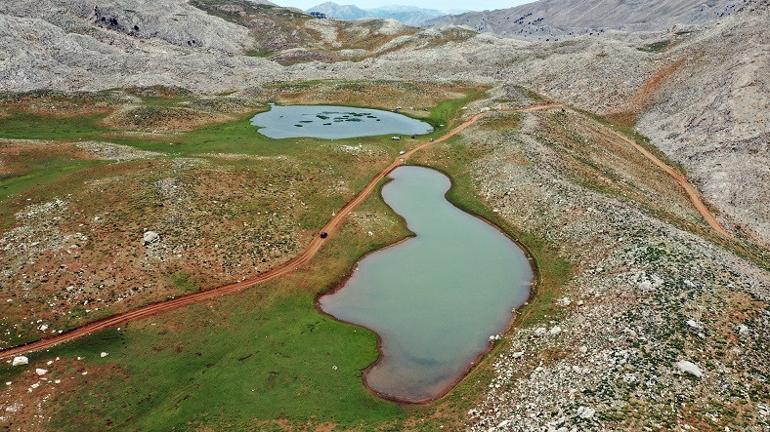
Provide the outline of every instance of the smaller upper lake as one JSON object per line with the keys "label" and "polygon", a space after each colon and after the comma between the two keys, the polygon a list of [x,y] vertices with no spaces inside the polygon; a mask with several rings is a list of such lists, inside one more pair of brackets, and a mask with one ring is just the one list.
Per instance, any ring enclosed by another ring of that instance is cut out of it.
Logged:
{"label": "smaller upper lake", "polygon": [[323,105],[301,105],[283,106],[271,104],[271,110],[256,115],[250,122],[259,129],[259,133],[274,139],[307,137],[311,138],[338,139],[396,134],[403,135],[420,135],[429,133],[434,130],[430,124],[393,112],[371,109]]}

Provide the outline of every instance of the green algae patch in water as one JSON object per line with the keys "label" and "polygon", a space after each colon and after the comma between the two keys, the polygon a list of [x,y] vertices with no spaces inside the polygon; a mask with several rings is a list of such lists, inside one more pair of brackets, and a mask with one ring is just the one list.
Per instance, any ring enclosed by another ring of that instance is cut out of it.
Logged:
{"label": "green algae patch in water", "polygon": [[406,220],[409,228],[416,236],[394,246],[374,253],[361,260],[348,281],[339,290],[318,299],[322,310],[341,320],[366,327],[376,332],[381,337],[381,358],[366,373],[364,379],[369,387],[384,397],[407,402],[421,402],[442,396],[466,373],[476,359],[488,349],[491,336],[505,331],[512,318],[512,310],[528,300],[533,273],[526,255],[516,243],[490,224],[455,207],[444,197],[451,185],[449,178],[435,170],[412,166],[395,169],[389,177],[393,180],[383,187],[382,194],[386,203]]}
{"label": "green algae patch in water", "polygon": [[372,109],[338,106],[318,105],[297,105],[287,106],[271,105],[270,111],[261,113],[252,118],[251,123],[258,128],[260,133],[270,138],[276,139],[305,137],[327,139],[339,139],[396,134],[403,135],[420,135],[429,133],[434,130],[430,124],[394,112]]}

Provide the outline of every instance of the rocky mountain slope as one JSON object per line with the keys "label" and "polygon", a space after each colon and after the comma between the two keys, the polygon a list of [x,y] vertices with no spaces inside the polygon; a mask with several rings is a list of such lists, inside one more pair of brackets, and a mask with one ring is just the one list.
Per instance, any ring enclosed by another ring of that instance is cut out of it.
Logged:
{"label": "rocky mountain slope", "polygon": [[601,32],[611,29],[618,29],[632,31],[655,31],[664,30],[676,25],[703,24],[732,14],[743,9],[746,5],[746,0],[711,0],[706,2],[699,0],[663,0],[641,1],[603,0],[542,0],[509,9],[469,13],[438,18],[427,23],[432,26],[463,25],[478,31],[516,37],[545,39]]}
{"label": "rocky mountain slope", "polygon": [[656,84],[641,110],[637,129],[673,159],[681,164],[698,184],[708,200],[720,209],[726,220],[739,232],[755,239],[766,246],[770,246],[770,215],[766,203],[770,202],[770,78],[770,35],[767,30],[767,15],[752,15],[738,20],[727,20],[695,34],[689,42],[674,46],[665,55],[670,75]]}
{"label": "rocky mountain slope", "polygon": [[0,3],[0,39],[3,43],[0,55],[0,71],[4,89],[18,91],[40,88],[87,88],[180,83],[192,89],[204,89],[242,87],[276,79],[284,72],[279,65],[316,60],[325,62],[365,58],[391,40],[418,31],[391,21],[364,21],[353,23],[341,21],[316,20],[301,12],[243,0],[223,1],[201,0],[162,0],[157,2],[72,0],[65,2],[46,0],[32,3],[16,0]]}
{"label": "rocky mountain slope", "polygon": [[368,9],[363,9],[353,5],[341,5],[331,2],[326,2],[308,9],[308,12],[319,12],[325,14],[327,17],[344,20],[352,20],[368,18],[393,19],[407,25],[419,25],[429,20],[445,15],[446,14],[441,11],[410,6],[386,6]]}
{"label": "rocky mountain slope", "polygon": [[[596,191],[585,179],[596,175],[583,171],[587,165],[599,169],[619,155],[614,152],[610,131],[579,113],[568,111],[525,115],[520,130],[497,133],[474,131],[466,147],[491,149],[483,159],[473,164],[472,170],[487,203],[516,226],[534,226],[538,237],[560,246],[559,254],[580,265],[564,294],[552,299],[553,308],[538,323],[516,332],[493,365],[495,377],[480,405],[468,411],[467,429],[474,432],[543,431],[741,430],[763,432],[770,424],[767,393],[767,339],[768,309],[770,274],[686,232],[646,215],[637,204]],[[655,177],[641,165],[637,187]],[[658,197],[657,202],[673,210],[675,201]],[[620,163],[626,166],[635,164],[633,157],[622,157]]]}

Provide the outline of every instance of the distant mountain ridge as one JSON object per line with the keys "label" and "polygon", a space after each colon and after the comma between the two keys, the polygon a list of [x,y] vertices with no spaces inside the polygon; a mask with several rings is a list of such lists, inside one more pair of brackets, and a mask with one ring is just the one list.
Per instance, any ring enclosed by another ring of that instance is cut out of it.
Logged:
{"label": "distant mountain ridge", "polygon": [[667,29],[675,25],[703,24],[732,14],[743,8],[744,2],[729,0],[650,0],[646,1],[632,0],[541,0],[536,2],[507,9],[471,13],[441,17],[431,20],[425,24],[436,27],[451,25],[464,25],[481,32],[489,32],[507,36],[530,38],[547,38],[557,36],[588,33],[612,29],[636,31],[655,31]]}
{"label": "distant mountain ridge", "polygon": [[342,5],[332,2],[326,2],[313,7],[306,11],[324,13],[328,17],[343,20],[351,20],[371,18],[386,19],[394,19],[408,25],[420,25],[429,20],[437,18],[447,14],[438,10],[421,8],[417,7],[396,5],[392,6],[386,6],[369,9],[363,9],[353,5]]}

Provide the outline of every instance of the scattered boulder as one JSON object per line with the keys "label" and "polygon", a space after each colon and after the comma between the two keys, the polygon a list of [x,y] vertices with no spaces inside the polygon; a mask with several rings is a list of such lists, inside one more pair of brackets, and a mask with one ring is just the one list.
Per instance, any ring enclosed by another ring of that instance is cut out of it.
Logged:
{"label": "scattered boulder", "polygon": [[48,372],[48,370],[40,368],[36,368],[35,373],[39,376],[43,376],[47,374]]}
{"label": "scattered boulder", "polygon": [[686,322],[687,326],[691,329],[697,331],[699,331],[703,329],[703,326],[697,322],[691,319]]}
{"label": "scattered boulder", "polygon": [[100,358],[104,358],[108,356],[109,354],[106,352],[101,352],[100,354]]}
{"label": "scattered boulder", "polygon": [[653,289],[653,285],[650,281],[644,280],[646,281],[642,281],[639,285],[639,288],[644,291],[649,291]]}
{"label": "scattered boulder", "polygon": [[699,366],[689,361],[681,360],[676,363],[676,367],[682,372],[693,376],[697,378],[703,378],[703,373]]}
{"label": "scattered boulder", "polygon": [[582,406],[577,409],[577,416],[582,419],[588,420],[593,418],[595,414],[595,410],[589,407],[583,406]]}
{"label": "scattered boulder", "polygon": [[29,364],[29,359],[25,356],[16,356],[12,361],[12,366],[16,366],[27,365]]}
{"label": "scattered boulder", "polygon": [[23,406],[21,403],[17,402],[5,407],[5,412],[12,413],[16,413],[20,411]]}
{"label": "scattered boulder", "polygon": [[689,320],[685,322],[687,326],[688,326],[689,330],[696,334],[696,335],[702,339],[706,337],[704,330],[704,326],[700,323],[693,320]]}
{"label": "scattered boulder", "polygon": [[148,246],[158,242],[160,239],[160,237],[158,233],[153,231],[146,231],[143,236],[143,242],[144,246]]}
{"label": "scattered boulder", "polygon": [[749,327],[743,324],[739,324],[735,329],[739,336],[742,337],[747,337],[751,334],[750,333]]}

